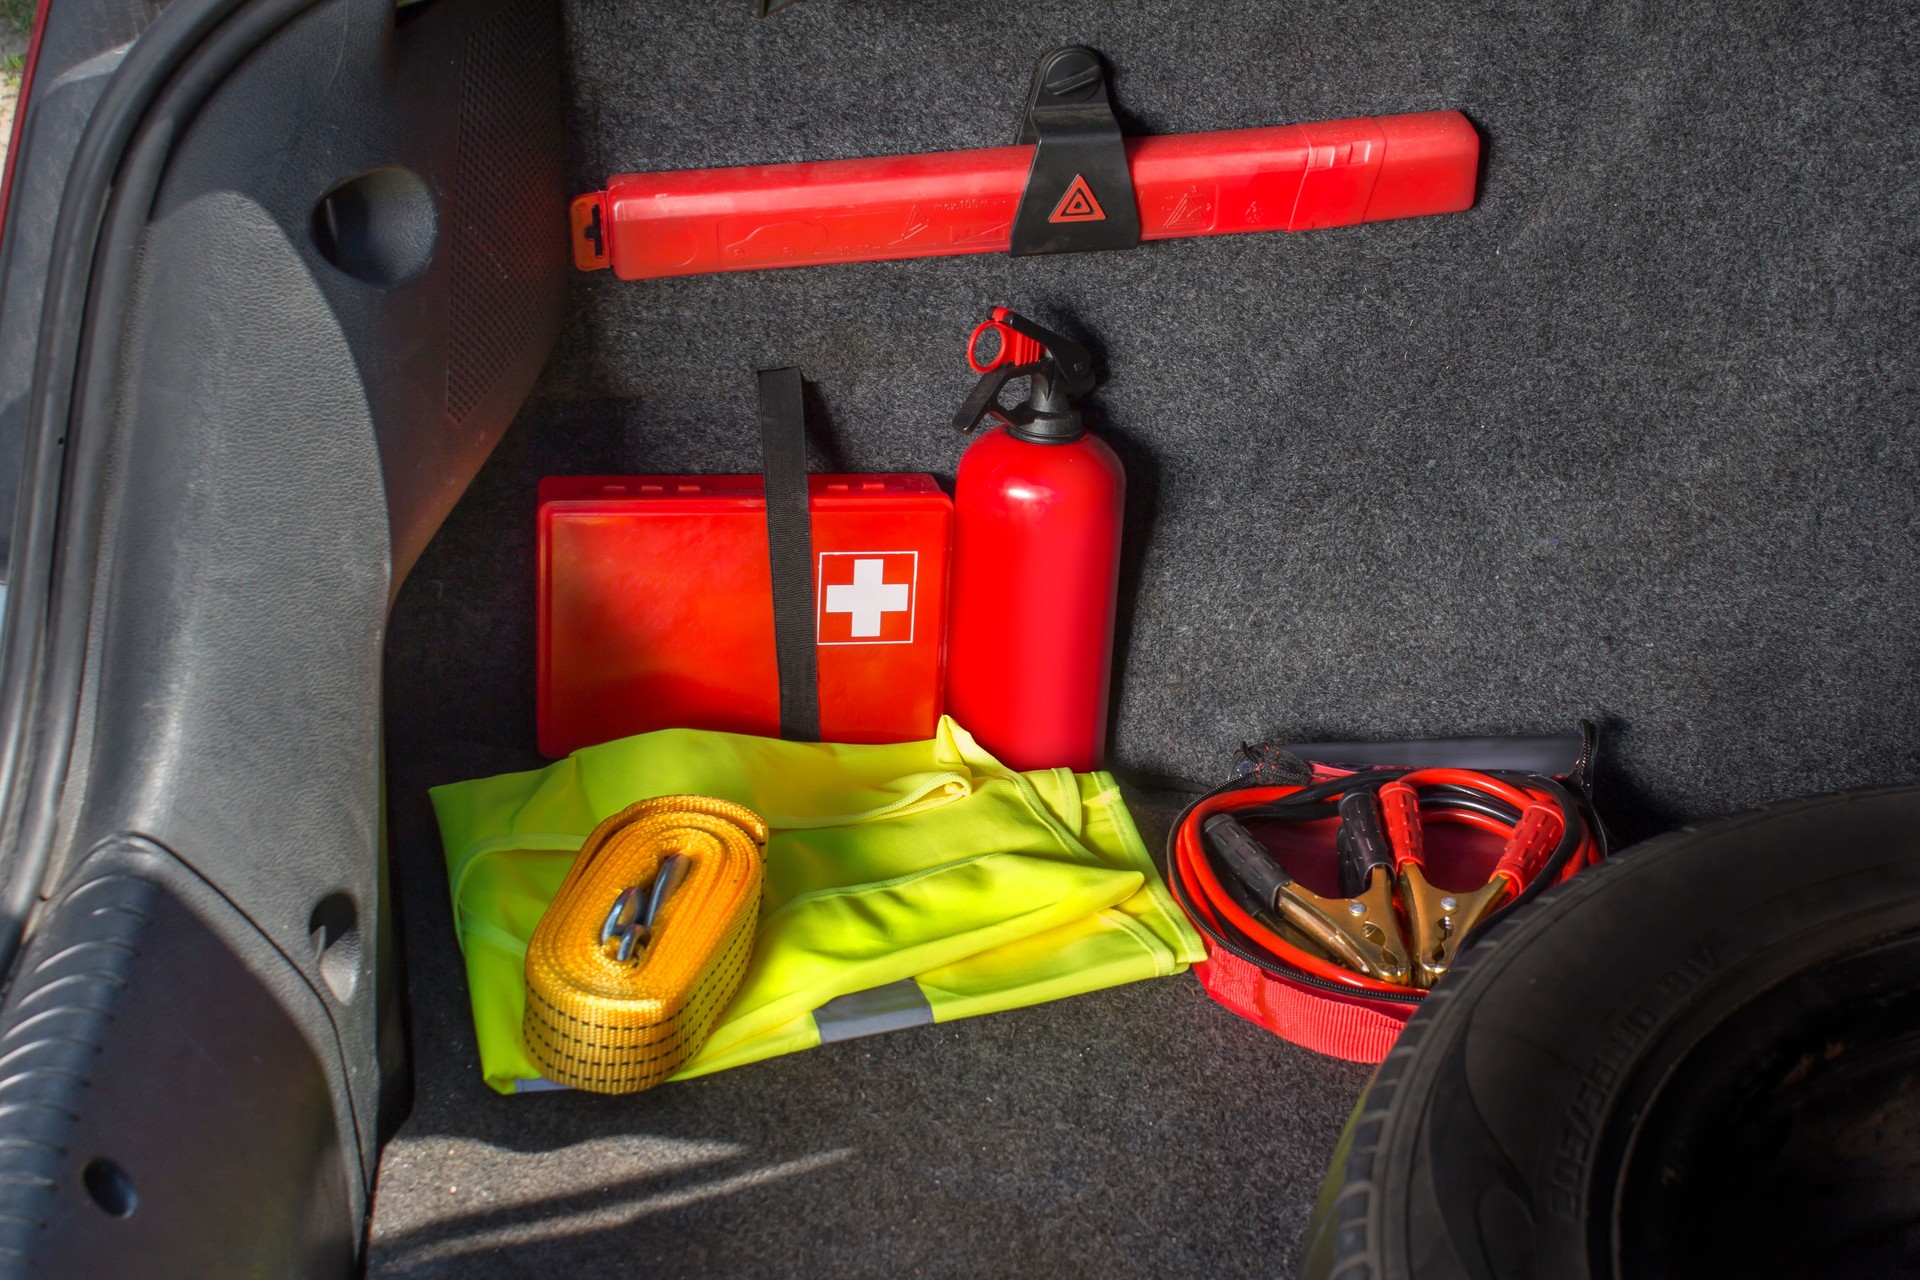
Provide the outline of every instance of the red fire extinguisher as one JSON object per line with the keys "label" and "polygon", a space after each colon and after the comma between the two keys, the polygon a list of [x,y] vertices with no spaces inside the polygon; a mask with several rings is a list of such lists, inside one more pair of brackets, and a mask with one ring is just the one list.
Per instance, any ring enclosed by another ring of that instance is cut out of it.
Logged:
{"label": "red fire extinguisher", "polygon": [[[957,475],[949,615],[947,710],[1002,762],[1020,771],[1064,766],[1079,772],[1100,767],[1106,734],[1125,478],[1121,463],[1110,447],[1087,430],[1075,402],[1095,385],[1091,354],[1083,347],[1002,307],[972,333],[968,362],[982,377],[954,423],[968,433],[988,419],[995,425],[965,450]],[[1029,398],[1016,408],[1001,407],[998,398],[1008,380],[1029,378]],[[997,337],[999,350],[984,360],[979,353],[989,333]]]}

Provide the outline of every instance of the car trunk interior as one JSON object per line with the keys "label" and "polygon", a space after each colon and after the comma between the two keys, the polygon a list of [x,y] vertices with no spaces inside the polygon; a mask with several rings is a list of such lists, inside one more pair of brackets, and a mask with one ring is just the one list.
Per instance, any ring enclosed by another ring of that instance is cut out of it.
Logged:
{"label": "car trunk interior", "polygon": [[997,146],[1008,140],[1036,53],[1069,40],[1103,50],[1132,131],[1182,132],[1449,107],[1466,111],[1485,138],[1482,196],[1469,214],[1308,233],[1176,241],[1125,253],[1029,259],[981,256],[621,283],[606,272],[573,280],[560,339],[530,399],[399,590],[387,645],[387,769],[413,1052],[414,1112],[384,1154],[369,1244],[376,1275],[503,1274],[628,1264],[679,1274],[1266,1274],[1288,1270],[1326,1157],[1367,1071],[1300,1051],[1211,1005],[1191,979],[1154,982],[1015,1013],[838,1044],[624,1100],[491,1094],[480,1082],[427,786],[542,763],[533,746],[533,504],[543,475],[757,471],[753,371],[796,364],[809,379],[816,470],[953,472],[962,443],[945,424],[969,386],[960,343],[990,305],[1013,305],[1088,340],[1100,356],[1099,423],[1127,466],[1129,490],[1111,759],[1156,850],[1184,792],[1218,781],[1239,742],[1552,731],[1589,716],[1602,727],[1601,806],[1628,839],[1775,797],[1912,776],[1916,621],[1913,390],[1886,360],[1912,333],[1914,282],[1876,269],[1894,188],[1875,118],[1903,92],[1871,11],[1818,19],[1753,9],[1537,11],[1167,4],[908,5],[816,0],[756,24],[730,6],[564,5],[568,191],[594,190],[611,173]]}
{"label": "car trunk interior", "polygon": [[[1175,240],[1118,252],[1015,259],[998,254],[633,281],[569,272],[558,338],[525,399],[493,365],[541,359],[541,299],[472,283],[485,253],[518,251],[511,234],[455,259],[449,300],[410,313],[405,273],[311,264],[339,312],[393,305],[400,328],[346,326],[362,379],[419,384],[371,396],[398,560],[384,644],[384,798],[412,1107],[381,1153],[366,1249],[371,1275],[471,1277],[628,1267],[668,1274],[1285,1274],[1331,1151],[1369,1069],[1303,1051],[1214,1005],[1190,976],[1142,983],[1035,1008],[838,1043],[621,1099],[560,1092],[502,1098],[482,1082],[429,786],[543,765],[535,746],[535,491],[543,476],[757,472],[755,370],[794,365],[805,373],[815,471],[955,473],[968,330],[1003,304],[1092,346],[1103,377],[1089,403],[1128,473],[1109,762],[1155,855],[1185,799],[1222,780],[1240,743],[1566,731],[1585,718],[1600,728],[1598,806],[1621,844],[1743,806],[1920,774],[1920,610],[1914,321],[1913,51],[1892,7],[1371,5],[809,0],[757,21],[746,4],[562,0],[551,47],[546,0],[509,0],[459,48],[459,192],[441,211],[450,238],[476,201],[507,206],[557,274],[566,198],[622,172],[899,154],[1010,143],[1035,57],[1066,42],[1101,50],[1129,133],[1175,133],[1458,108],[1482,134],[1481,192],[1471,212],[1320,231]],[[486,71],[558,50],[559,128],[520,118]],[[341,38],[342,59],[428,36],[461,0],[423,0],[382,37]],[[451,328],[438,357],[400,342],[410,315]],[[379,6],[336,3],[300,20],[345,31]],[[432,424],[410,435],[379,417],[405,412]],[[564,175],[530,179],[526,156]]]}

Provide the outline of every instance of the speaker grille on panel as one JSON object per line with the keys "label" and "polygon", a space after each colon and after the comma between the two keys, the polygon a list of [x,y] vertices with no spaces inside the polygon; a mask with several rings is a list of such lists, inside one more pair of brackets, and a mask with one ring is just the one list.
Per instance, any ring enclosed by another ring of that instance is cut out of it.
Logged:
{"label": "speaker grille on panel", "polygon": [[528,107],[557,88],[547,82],[556,57],[553,10],[535,0],[513,0],[469,34],[464,54],[454,196],[450,229],[451,290],[445,412],[457,422],[475,410],[514,357],[535,339],[549,303],[541,282],[566,269],[566,209],[553,206],[552,193],[559,189],[563,139],[558,136],[558,112]]}

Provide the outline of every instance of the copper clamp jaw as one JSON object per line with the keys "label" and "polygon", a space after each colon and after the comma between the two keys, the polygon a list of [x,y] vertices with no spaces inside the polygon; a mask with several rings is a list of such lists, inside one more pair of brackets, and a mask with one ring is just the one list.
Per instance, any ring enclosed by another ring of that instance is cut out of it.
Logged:
{"label": "copper clamp jaw", "polygon": [[1352,897],[1329,898],[1314,893],[1295,881],[1240,823],[1228,814],[1215,814],[1203,823],[1203,832],[1219,856],[1271,912],[1307,938],[1332,959],[1364,975],[1401,986],[1409,981],[1410,969],[1394,911],[1392,878],[1385,864],[1375,868]]}
{"label": "copper clamp jaw", "polygon": [[1413,964],[1413,986],[1429,989],[1451,968],[1463,939],[1477,926],[1519,892],[1560,837],[1561,814],[1544,804],[1527,809],[1507,842],[1500,859],[1485,885],[1470,891],[1444,891],[1429,883],[1425,874],[1423,830],[1419,818],[1417,792],[1406,783],[1392,782],[1379,789],[1379,802],[1393,854],[1396,886],[1406,918],[1408,942]]}

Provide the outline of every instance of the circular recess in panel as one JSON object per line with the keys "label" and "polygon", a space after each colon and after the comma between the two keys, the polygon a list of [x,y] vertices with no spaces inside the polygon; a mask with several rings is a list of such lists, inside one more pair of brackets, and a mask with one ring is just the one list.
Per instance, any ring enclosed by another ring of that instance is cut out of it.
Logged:
{"label": "circular recess in panel", "polygon": [[313,207],[309,228],[316,251],[328,262],[349,276],[380,287],[402,284],[418,275],[432,258],[437,238],[437,210],[431,190],[417,174],[398,166],[382,166],[341,181],[328,190]]}
{"label": "circular recess in panel", "polygon": [[105,1157],[97,1157],[88,1161],[81,1171],[82,1183],[89,1196],[102,1211],[114,1217],[124,1218],[132,1215],[138,1206],[138,1197],[131,1179],[119,1165]]}

